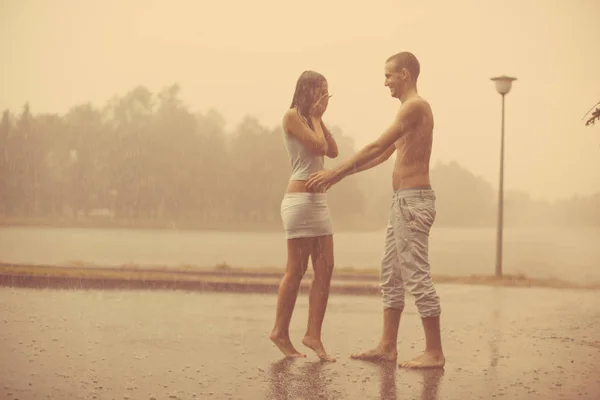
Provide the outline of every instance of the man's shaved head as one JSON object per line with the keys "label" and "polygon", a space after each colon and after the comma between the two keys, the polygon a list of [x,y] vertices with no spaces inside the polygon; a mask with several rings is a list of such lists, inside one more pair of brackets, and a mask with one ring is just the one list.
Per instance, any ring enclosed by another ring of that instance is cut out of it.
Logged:
{"label": "man's shaved head", "polygon": [[409,72],[413,81],[416,82],[418,78],[420,71],[420,65],[418,60],[412,53],[408,52],[400,52],[389,57],[386,61],[386,63],[392,62],[395,66],[395,70],[399,71],[404,68]]}

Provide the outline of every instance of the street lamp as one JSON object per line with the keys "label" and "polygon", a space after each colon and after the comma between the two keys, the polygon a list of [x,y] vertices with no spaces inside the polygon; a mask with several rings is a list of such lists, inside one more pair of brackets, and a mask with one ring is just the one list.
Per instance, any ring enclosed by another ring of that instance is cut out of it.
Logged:
{"label": "street lamp", "polygon": [[502,248],[503,226],[503,191],[504,169],[504,134],[505,96],[511,89],[512,83],[516,78],[503,75],[490,79],[495,82],[496,89],[502,97],[502,111],[501,134],[500,174],[499,185],[498,223],[497,228],[496,270],[495,268],[495,273],[497,277],[502,276]]}

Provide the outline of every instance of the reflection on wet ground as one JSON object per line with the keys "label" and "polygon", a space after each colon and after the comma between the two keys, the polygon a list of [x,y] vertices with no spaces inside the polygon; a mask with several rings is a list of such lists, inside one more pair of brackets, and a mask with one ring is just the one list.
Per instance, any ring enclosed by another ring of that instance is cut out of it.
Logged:
{"label": "reflection on wet ground", "polygon": [[[394,399],[600,399],[600,297],[598,292],[438,285],[443,304],[443,335],[447,364],[445,370],[414,371],[398,369],[395,363],[378,364],[348,359],[351,353],[375,346],[381,332],[381,304],[378,297],[332,295],[325,323],[323,340],[330,353],[339,359],[335,364],[320,363],[312,353],[305,359],[285,360],[267,338],[273,323],[275,294],[262,295],[215,293],[128,291],[79,291],[0,288],[0,398],[15,399]],[[409,297],[400,328],[399,361],[418,355],[423,345],[420,321]],[[305,328],[308,302],[305,295],[298,299],[290,331],[293,342],[299,346]]]}
{"label": "reflection on wet ground", "polygon": [[[411,381],[420,382],[420,387],[416,387],[413,394],[414,398],[431,400],[438,399],[440,383],[444,375],[445,370],[398,370],[396,363],[366,363],[372,366],[366,370],[366,375],[362,380],[354,379],[346,379],[346,384],[355,385],[355,390],[347,393],[336,388],[340,384],[333,378],[339,378],[340,372],[328,370],[332,365],[316,361],[308,362],[300,367],[294,368],[299,360],[289,359],[282,359],[271,364],[269,375],[269,392],[267,398],[272,399],[289,399],[296,398],[319,399],[342,399],[355,394],[360,398],[370,397],[364,391],[363,387],[365,383],[376,383],[379,388],[379,399],[396,399],[398,395],[397,386],[397,376],[403,374]],[[348,378],[352,374],[347,374]]]}

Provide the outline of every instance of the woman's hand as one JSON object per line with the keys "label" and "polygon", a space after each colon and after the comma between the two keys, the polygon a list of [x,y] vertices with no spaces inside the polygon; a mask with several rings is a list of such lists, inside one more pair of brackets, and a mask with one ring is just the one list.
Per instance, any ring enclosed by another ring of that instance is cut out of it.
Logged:
{"label": "woman's hand", "polygon": [[327,93],[324,93],[311,107],[309,113],[310,116],[314,118],[321,118],[321,117],[324,113],[326,109],[328,100],[331,96]]}

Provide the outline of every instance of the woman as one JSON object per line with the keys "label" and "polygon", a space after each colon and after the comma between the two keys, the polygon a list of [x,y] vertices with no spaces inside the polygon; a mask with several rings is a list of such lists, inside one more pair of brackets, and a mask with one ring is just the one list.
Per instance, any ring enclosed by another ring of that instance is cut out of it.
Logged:
{"label": "woman", "polygon": [[335,158],[338,153],[337,144],[321,118],[327,107],[329,98],[327,81],[323,75],[313,71],[305,71],[300,76],[297,82],[292,104],[283,117],[284,141],[292,166],[292,174],[281,207],[282,220],[286,233],[288,254],[286,271],[279,287],[275,325],[270,338],[287,357],[306,357],[295,349],[289,338],[289,327],[301,280],[307,269],[309,257],[312,261],[314,276],[309,296],[309,314],[307,330],[302,343],[316,352],[320,359],[326,361],[335,361],[333,357],[328,356],[321,341],[321,328],[327,304],[333,267],[333,231],[325,193],[316,193],[307,188],[305,184],[311,174],[324,168],[324,156]]}

